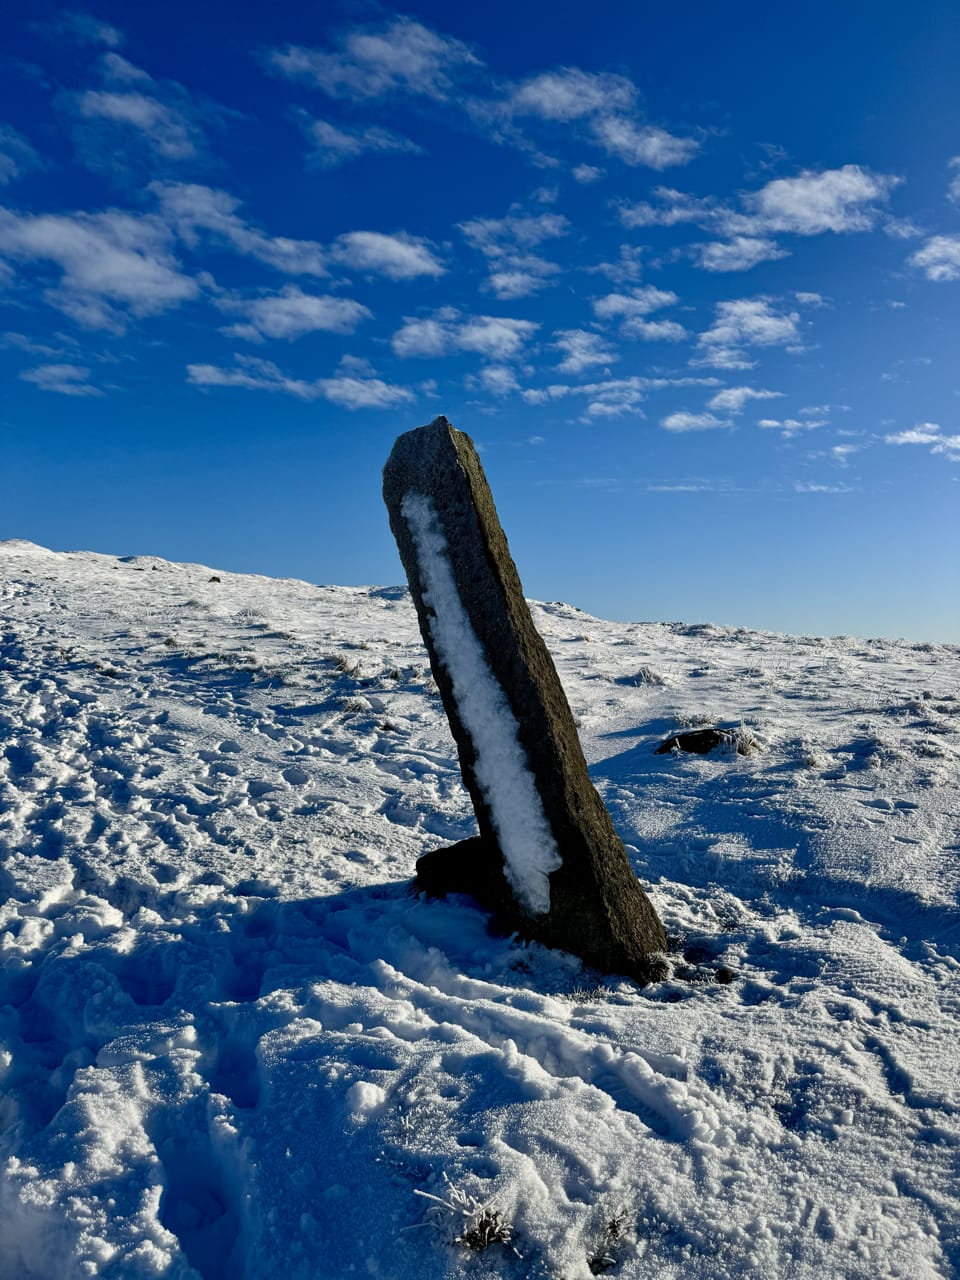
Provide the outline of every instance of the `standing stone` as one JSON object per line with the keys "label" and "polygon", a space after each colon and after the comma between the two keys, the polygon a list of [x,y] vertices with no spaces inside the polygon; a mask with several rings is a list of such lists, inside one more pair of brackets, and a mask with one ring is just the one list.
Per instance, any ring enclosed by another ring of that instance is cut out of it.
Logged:
{"label": "standing stone", "polygon": [[664,971],[656,955],[667,947],[664,929],[631,869],[623,845],[590,779],[570,709],[548,650],[534,626],[479,458],[469,437],[441,418],[398,437],[384,470],[384,498],[418,614],[420,628],[458,750],[462,775],[476,812],[480,836],[424,855],[417,863],[417,886],[429,893],[467,892],[492,911],[504,926],[547,945],[568,950],[605,972],[623,972],[645,981]]}

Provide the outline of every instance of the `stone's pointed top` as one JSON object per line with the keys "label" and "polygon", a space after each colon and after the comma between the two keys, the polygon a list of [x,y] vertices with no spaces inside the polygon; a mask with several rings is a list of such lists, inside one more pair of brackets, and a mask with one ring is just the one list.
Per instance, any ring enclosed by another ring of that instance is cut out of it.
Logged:
{"label": "stone's pointed top", "polygon": [[401,440],[408,440],[412,437],[454,430],[453,426],[447,418],[441,413],[429,423],[403,433],[396,439]]}
{"label": "stone's pointed top", "polygon": [[[429,492],[435,488],[444,492],[466,466],[472,466],[479,479],[483,475],[474,445],[466,434],[456,429],[444,415],[439,415],[428,424],[407,431],[398,436],[384,468],[384,496],[389,509],[394,498],[402,499],[403,494],[413,489]],[[481,487],[486,488],[486,482],[483,478]]]}

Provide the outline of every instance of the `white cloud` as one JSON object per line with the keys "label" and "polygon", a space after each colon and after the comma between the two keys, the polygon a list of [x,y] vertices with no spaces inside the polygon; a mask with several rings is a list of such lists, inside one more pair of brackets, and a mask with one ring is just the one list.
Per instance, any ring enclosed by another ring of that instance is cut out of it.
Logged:
{"label": "white cloud", "polygon": [[332,52],[298,46],[274,51],[269,60],[275,69],[288,77],[306,81],[334,98],[360,99],[381,97],[393,93],[404,93],[442,100],[449,95],[460,68],[478,65],[478,60],[461,41],[440,35],[411,18],[399,17],[381,28],[349,30],[339,41],[339,48]]}
{"label": "white cloud", "polygon": [[115,48],[122,44],[124,37],[118,29],[109,24],[82,12],[68,11],[58,15],[53,29],[63,32],[82,44],[99,45]]}
{"label": "white cloud", "polygon": [[918,238],[924,235],[923,229],[911,219],[886,216],[882,223],[882,231],[890,238],[904,240]]}
{"label": "white cloud", "polygon": [[783,393],[761,389],[756,389],[746,386],[727,387],[713,395],[708,403],[710,409],[738,414],[742,412],[749,401],[756,400],[761,400],[781,397]]}
{"label": "white cloud", "polygon": [[645,166],[659,170],[688,163],[699,150],[699,143],[692,139],[678,137],[659,127],[638,124],[628,118],[620,116],[601,116],[592,121],[592,129],[595,139],[605,151],[632,166]]}
{"label": "white cloud", "polygon": [[576,182],[583,184],[589,184],[595,182],[603,176],[604,171],[597,167],[586,164],[579,164],[572,169],[571,173]]}
{"label": "white cloud", "polygon": [[781,420],[765,418],[758,421],[758,426],[763,429],[779,429],[786,439],[801,431],[819,428],[830,424],[826,419],[807,418],[801,419],[788,418]]}
{"label": "white cloud", "polygon": [[727,272],[747,270],[762,262],[775,260],[788,256],[788,252],[767,237],[735,236],[727,241],[719,241],[695,246],[694,251],[698,263],[703,269],[713,272]]}
{"label": "white cloud", "polygon": [[708,225],[716,219],[717,210],[715,202],[709,198],[697,198],[671,188],[657,186],[652,193],[658,203],[654,205],[643,201],[632,205],[622,205],[619,211],[620,220],[628,229],[655,225],[668,226],[690,223]]}
{"label": "white cloud", "polygon": [[629,294],[619,293],[612,293],[593,301],[591,305],[597,319],[623,319],[639,316],[645,316],[662,307],[673,305],[679,300],[675,293],[649,285],[631,290]]}
{"label": "white cloud", "polygon": [[124,319],[122,308],[137,316],[157,314],[197,295],[197,282],[182,273],[170,250],[171,236],[168,227],[157,218],[110,211],[98,214],[20,215],[0,208],[0,254],[16,260],[53,263],[62,273],[58,284],[44,292],[47,301],[86,327],[122,330]]}
{"label": "white cloud", "polygon": [[947,163],[950,169],[958,171],[950,181],[947,192],[949,200],[960,203],[960,156],[955,156]]}
{"label": "white cloud", "polygon": [[[406,318],[401,328],[395,332],[391,340],[392,348],[395,354],[403,358],[427,358],[443,356],[456,349],[456,327],[455,320],[442,317],[420,319]],[[454,311],[453,318],[458,315]]]}
{"label": "white cloud", "polygon": [[374,376],[376,371],[369,360],[364,357],[358,357],[348,353],[341,356],[338,366],[339,372],[362,377]]}
{"label": "white cloud", "polygon": [[740,349],[744,346],[800,345],[800,335],[797,328],[800,319],[799,312],[776,312],[768,300],[762,297],[721,302],[716,305],[716,318],[711,328],[700,335],[699,342],[702,352],[698,362],[719,368],[735,369],[751,367],[751,362],[746,361]]}
{"label": "white cloud", "polygon": [[230,330],[234,335],[258,340],[262,338],[294,339],[316,330],[344,334],[352,333],[362,320],[370,318],[372,314],[365,306],[353,300],[329,295],[314,295],[305,293],[295,286],[287,285],[278,293],[247,299],[225,296],[218,299],[217,304],[222,310],[243,315],[248,323],[235,326]]}
{"label": "white cloud", "polygon": [[40,158],[31,144],[20,132],[8,125],[0,125],[0,186],[5,185],[21,176],[29,170],[41,166]]}
{"label": "white cloud", "polygon": [[101,390],[88,382],[90,374],[89,368],[68,364],[51,364],[21,372],[20,377],[23,381],[30,382],[42,390],[77,397],[97,397],[104,394]]}
{"label": "white cloud", "polygon": [[29,354],[51,357],[63,353],[61,348],[54,347],[38,342],[24,334],[18,332],[8,331],[0,334],[0,347],[13,348],[23,351]]}
{"label": "white cloud", "polygon": [[687,330],[679,323],[667,320],[661,320],[653,321],[636,317],[625,320],[619,331],[625,337],[648,341],[666,341],[675,342],[682,341],[689,337]]}
{"label": "white cloud", "polygon": [[[575,67],[561,67],[555,70],[534,75],[513,86],[499,102],[472,102],[470,109],[476,120],[487,123],[528,118],[557,125],[582,126],[587,139],[630,166],[641,165],[658,169],[687,163],[700,148],[694,139],[677,137],[665,129],[637,120],[637,87],[627,78],[616,74],[587,72]],[[582,182],[592,181],[601,174],[593,166],[583,165],[574,170],[575,179]],[[529,150],[531,146],[515,133],[499,136]]]}
{"label": "white cloud", "polygon": [[572,395],[588,397],[589,402],[586,412],[588,417],[608,417],[631,413],[643,416],[639,407],[649,392],[674,387],[705,386],[716,385],[717,379],[709,377],[657,378],[632,376],[620,379],[608,379],[595,383],[573,385],[567,384],[552,384],[544,388],[531,388],[522,392],[522,399],[529,404],[541,405],[551,403]]}
{"label": "white cloud", "polygon": [[667,483],[650,483],[643,486],[644,492],[657,493],[728,493],[732,490],[728,481],[694,481]]}
{"label": "white cloud", "polygon": [[528,257],[519,261],[510,268],[491,271],[485,286],[501,300],[510,300],[529,296],[544,287],[549,281],[549,277],[558,273],[560,269],[557,265],[535,257]]}
{"label": "white cloud", "polygon": [[922,270],[929,280],[940,283],[954,281],[960,278],[960,236],[939,235],[928,239],[924,246],[913,254],[908,260],[910,265]]}
{"label": "white cloud", "polygon": [[512,369],[503,365],[490,365],[480,371],[479,380],[485,389],[495,395],[503,396],[520,391],[520,386]]}
{"label": "white cloud", "polygon": [[619,246],[619,261],[600,263],[593,267],[584,269],[591,272],[603,275],[616,283],[622,284],[633,282],[640,279],[643,273],[642,259],[644,251],[644,246],[624,245]]}
{"label": "white cloud", "polygon": [[514,87],[506,104],[510,114],[535,116],[543,120],[566,123],[592,115],[633,108],[637,96],[635,87],[628,78],[608,73],[589,73],[573,67],[565,67],[533,76]]}
{"label": "white cloud", "polygon": [[557,265],[529,252],[544,241],[566,235],[569,228],[568,219],[554,212],[528,216],[510,215],[500,219],[488,218],[469,220],[458,225],[468,244],[483,254],[490,263],[489,289],[502,299],[512,299],[527,296],[541,288],[560,270]]}
{"label": "white cloud", "polygon": [[822,417],[833,412],[852,412],[852,406],[842,403],[833,404],[827,403],[820,404],[801,407],[798,411],[799,417]]}
{"label": "white cloud", "polygon": [[193,385],[204,387],[235,387],[285,392],[303,399],[317,398],[316,384],[286,377],[273,362],[237,355],[235,368],[229,369],[202,363],[187,365],[187,381]]}
{"label": "white cloud", "polygon": [[960,462],[960,434],[946,436],[942,434],[940,425],[935,423],[922,423],[899,433],[889,434],[884,437],[885,443],[895,445],[908,445],[913,444],[930,445],[930,453],[945,456],[950,462]]}
{"label": "white cloud", "polygon": [[747,357],[743,351],[739,349],[720,346],[713,346],[703,349],[690,360],[691,365],[699,367],[706,367],[729,372],[743,372],[754,368],[757,362]]}
{"label": "white cloud", "polygon": [[711,429],[729,426],[729,421],[718,418],[710,412],[696,413],[679,411],[670,414],[661,419],[661,426],[669,431],[676,432]]}
{"label": "white cloud", "polygon": [[857,165],[849,164],[838,169],[819,171],[805,170],[796,177],[773,180],[760,190],[743,197],[746,205],[766,230],[790,232],[802,235],[816,235],[827,231],[842,232],[871,230],[881,215],[874,202],[887,200],[891,191],[902,180],[894,176],[873,174]]}
{"label": "white cloud", "polygon": [[645,318],[653,311],[676,303],[678,299],[676,294],[650,285],[634,289],[627,293],[612,293],[595,300],[591,304],[595,315],[601,320],[620,320],[620,332],[623,336],[648,341],[681,341],[688,336],[687,331],[677,322],[665,320],[651,321]]}
{"label": "white cloud", "polygon": [[495,360],[510,359],[520,354],[523,344],[540,326],[535,322],[500,317],[478,316],[465,321],[459,329],[456,336],[457,345],[464,350],[473,352]]}
{"label": "white cloud", "polygon": [[940,424],[932,423],[921,423],[912,428],[893,434],[889,434],[884,437],[885,443],[894,445],[938,443],[942,440]]}
{"label": "white cloud", "polygon": [[239,216],[240,201],[226,192],[197,184],[155,182],[150,184],[150,189],[159,199],[163,215],[187,245],[195,246],[199,240],[198,232],[207,232],[216,242],[230,247],[239,254],[252,257],[284,273],[323,276],[327,274],[327,255],[322,245],[312,241],[269,236]]}
{"label": "white cloud", "polygon": [[830,454],[840,466],[847,466],[849,457],[861,450],[862,446],[849,444],[833,445],[830,450]]}
{"label": "white cloud", "polygon": [[463,317],[455,308],[443,308],[432,317],[422,319],[406,318],[404,324],[393,336],[391,343],[395,354],[401,357],[437,357],[461,351],[475,353],[497,362],[511,359],[520,355],[524,344],[539,328],[538,323],[513,318],[485,316]]}
{"label": "white cloud", "polygon": [[310,163],[322,168],[334,168],[350,160],[369,153],[402,153],[415,154],[422,153],[423,148],[408,138],[378,126],[371,126],[350,128],[337,126],[325,120],[307,118],[304,122],[304,129],[313,146],[309,158]]}
{"label": "white cloud", "polygon": [[525,403],[539,406],[550,403],[574,393],[580,389],[567,384],[553,384],[546,387],[524,389],[520,394]]}
{"label": "white cloud", "polygon": [[556,331],[554,345],[564,353],[564,358],[557,367],[564,372],[576,374],[592,366],[609,364],[619,359],[618,355],[598,334],[579,329]]}
{"label": "white cloud", "polygon": [[331,379],[318,379],[317,386],[322,396],[329,401],[350,409],[373,408],[388,408],[401,403],[407,403],[415,399],[414,394],[406,388],[388,384],[378,378],[358,378],[340,374]]}
{"label": "white cloud", "polygon": [[191,158],[197,154],[196,131],[182,113],[150,96],[137,92],[113,92],[89,90],[77,95],[75,99],[76,110],[85,119],[104,120],[129,126],[139,131],[148,143],[159,155],[169,160],[181,160]]}
{"label": "white cloud", "polygon": [[191,364],[187,366],[187,379],[190,384],[201,387],[232,387],[285,393],[307,401],[321,398],[350,409],[385,408],[412,401],[415,397],[408,388],[390,385],[375,377],[360,377],[341,371],[335,377],[308,381],[288,377],[272,362],[238,355],[233,369],[206,364]]}
{"label": "white cloud", "polygon": [[73,138],[82,164],[94,171],[129,182],[134,179],[144,182],[148,173],[165,171],[202,158],[206,145],[206,126],[222,127],[235,114],[174,81],[156,79],[115,52],[102,55],[98,65],[103,87],[75,92],[64,92],[57,96],[57,105],[71,113]]}
{"label": "white cloud", "polygon": [[240,201],[223,191],[196,184],[153,182],[150,187],[160,201],[163,214],[186,243],[195,247],[202,231],[242,255],[250,256],[288,274],[327,275],[329,262],[355,270],[381,275],[394,280],[408,280],[422,275],[439,276],[446,270],[435,256],[429,241],[403,233],[387,234],[369,231],[356,231],[341,235],[328,247],[312,241],[269,236],[239,216]]}
{"label": "white cloud", "polygon": [[339,236],[330,248],[331,259],[351,269],[381,275],[393,280],[406,280],[425,275],[435,277],[445,274],[445,268],[433,253],[430,241],[403,233],[387,234],[369,231],[355,231]]}
{"label": "white cloud", "polygon": [[[871,231],[884,216],[880,207],[902,179],[891,175],[877,175],[856,165],[821,171],[805,170],[796,177],[772,180],[759,190],[740,197],[748,212],[743,214],[708,197],[702,198],[664,187],[654,189],[653,200],[620,207],[622,224],[632,228],[660,225],[695,224],[723,238],[694,248],[702,268],[714,271],[745,270],[762,261],[783,257],[785,251],[770,238],[773,233],[790,233],[808,236],[828,232]],[[896,221],[886,218],[882,225],[897,234]]]}
{"label": "white cloud", "polygon": [[569,230],[569,222],[563,215],[552,213],[542,213],[528,216],[510,215],[503,218],[479,218],[460,223],[459,228],[469,244],[488,257],[497,258],[509,255],[520,249],[527,250],[537,246],[546,240],[565,236]]}
{"label": "white cloud", "polygon": [[153,78],[148,72],[136,66],[123,56],[112,51],[103,54],[100,59],[100,70],[104,80],[120,83],[127,83],[154,84]]}
{"label": "white cloud", "polygon": [[798,482],[793,486],[796,493],[824,494],[843,494],[850,493],[855,491],[853,487],[845,484],[828,484],[809,482]]}

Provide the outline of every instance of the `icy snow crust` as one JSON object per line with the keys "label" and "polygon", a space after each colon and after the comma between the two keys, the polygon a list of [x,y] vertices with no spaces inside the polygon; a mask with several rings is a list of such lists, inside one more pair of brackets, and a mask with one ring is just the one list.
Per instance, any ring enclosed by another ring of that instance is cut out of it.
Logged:
{"label": "icy snow crust", "polygon": [[434,610],[429,625],[436,650],[450,676],[461,719],[476,748],[475,776],[489,808],[505,862],[505,875],[519,899],[533,915],[547,913],[550,905],[549,874],[562,863],[519,737],[519,727],[503,691],[491,671],[457,590],[446,541],[432,502],[426,495],[410,492],[402,500],[401,512],[408,524],[416,551],[426,604]]}
{"label": "icy snow crust", "polygon": [[[413,1280],[483,1277],[587,1279],[593,1272],[648,1279],[955,1277],[960,1266],[958,651],[944,646],[792,637],[703,626],[604,623],[561,604],[532,606],[580,723],[593,777],[670,933],[683,935],[691,977],[727,964],[738,975],[730,985],[675,978],[647,989],[583,971],[571,956],[488,936],[482,914],[465,900],[422,902],[407,891],[417,855],[472,833],[472,817],[406,593],[267,580],[143,558],[125,560],[0,543],[0,1078],[0,1277],[329,1280],[361,1274]],[[752,756],[655,756],[652,748],[670,732],[707,714],[747,726],[764,748]],[[521,1257],[499,1242],[478,1253],[452,1242],[465,1222],[415,1192],[498,1210]]]}

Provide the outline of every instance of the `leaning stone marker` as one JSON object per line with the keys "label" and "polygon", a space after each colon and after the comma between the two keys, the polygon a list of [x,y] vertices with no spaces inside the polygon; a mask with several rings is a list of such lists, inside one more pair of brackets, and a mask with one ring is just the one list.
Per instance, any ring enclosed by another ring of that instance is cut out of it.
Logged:
{"label": "leaning stone marker", "polygon": [[424,855],[417,863],[417,885],[427,893],[469,892],[507,927],[547,945],[571,951],[595,967],[648,980],[663,971],[655,954],[667,948],[664,929],[631,869],[623,845],[589,777],[569,706],[547,648],[534,626],[479,458],[470,438],[442,418],[398,437],[384,470],[384,496],[436,680],[457,746],[462,775],[476,812],[480,836]]}

